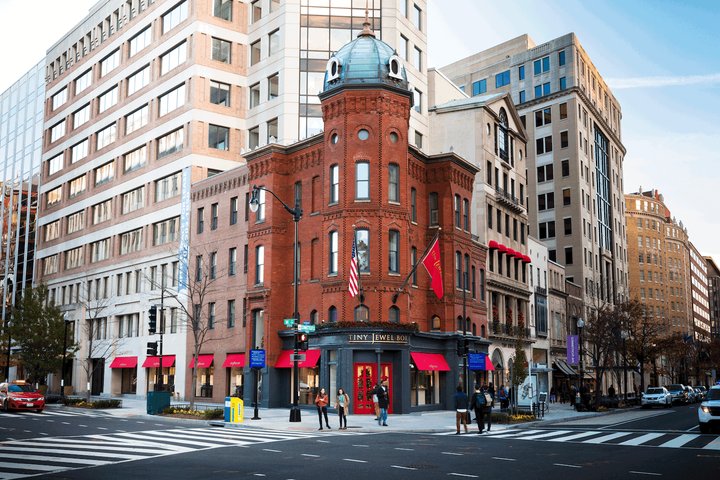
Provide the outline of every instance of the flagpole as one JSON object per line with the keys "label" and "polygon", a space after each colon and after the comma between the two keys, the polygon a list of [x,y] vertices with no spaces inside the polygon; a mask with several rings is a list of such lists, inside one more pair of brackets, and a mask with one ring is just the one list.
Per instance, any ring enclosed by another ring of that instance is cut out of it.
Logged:
{"label": "flagpole", "polygon": [[360,277],[360,267],[359,252],[357,248],[357,239],[356,235],[357,229],[355,224],[352,225],[353,231],[353,244],[355,251],[355,258],[357,266],[357,285],[358,293],[357,297],[358,301],[358,305],[363,305],[364,301],[364,293]]}
{"label": "flagpole", "polygon": [[395,304],[399,295],[403,290],[406,286],[410,279],[413,274],[428,254],[435,241],[439,239],[439,236],[441,231],[441,227],[438,227],[435,235],[432,240],[428,244],[424,252],[420,258],[416,260],[415,264],[406,277],[401,285],[393,295],[392,300],[392,304]]}

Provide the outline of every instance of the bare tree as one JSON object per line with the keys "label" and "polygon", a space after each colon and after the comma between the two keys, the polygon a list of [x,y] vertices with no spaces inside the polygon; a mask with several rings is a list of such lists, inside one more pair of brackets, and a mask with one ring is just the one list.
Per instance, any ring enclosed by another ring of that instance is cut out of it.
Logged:
{"label": "bare tree", "polygon": [[639,368],[640,380],[640,387],[641,391],[645,392],[645,366],[649,364],[656,366],[656,361],[660,351],[660,345],[662,337],[666,327],[658,318],[650,315],[642,303],[636,300],[631,300],[625,304],[624,310],[627,314],[625,318],[626,322],[625,328],[630,335],[626,343],[628,357],[637,362]]}

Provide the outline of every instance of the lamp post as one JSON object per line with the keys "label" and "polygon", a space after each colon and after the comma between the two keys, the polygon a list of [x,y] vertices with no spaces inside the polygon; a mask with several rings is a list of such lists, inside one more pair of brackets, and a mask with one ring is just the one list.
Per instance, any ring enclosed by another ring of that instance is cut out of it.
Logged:
{"label": "lamp post", "polygon": [[[579,368],[580,372],[579,375],[580,379],[578,388],[578,392],[580,395],[580,402],[582,405],[583,397],[582,393],[584,380],[583,361],[583,350],[582,329],[584,328],[585,324],[584,320],[580,317],[579,317],[576,324],[578,330],[579,340]],[[576,408],[579,412],[581,406],[576,403]]]}
{"label": "lamp post", "polygon": [[296,195],[294,208],[291,208],[284,202],[272,191],[261,186],[254,185],[252,191],[249,207],[252,212],[257,212],[259,207],[259,199],[260,191],[264,191],[268,192],[280,202],[285,209],[293,218],[294,223],[293,268],[293,287],[294,306],[293,317],[295,321],[294,347],[293,366],[293,401],[289,421],[292,422],[301,422],[301,413],[298,405],[299,395],[299,380],[298,357],[299,346],[298,339],[299,330],[298,287],[299,280],[298,259],[298,224],[303,212],[298,198]]}
{"label": "lamp post", "polygon": [[64,321],[64,333],[63,350],[61,370],[61,380],[60,384],[61,388],[61,398],[64,399],[65,397],[64,383],[66,368],[66,356],[67,344],[68,326],[70,322],[69,318],[69,312],[65,312],[63,315]]}
{"label": "lamp post", "polygon": [[624,386],[624,400],[627,404],[627,371],[628,367],[627,362],[627,349],[626,342],[630,335],[627,330],[622,330],[621,335],[623,347],[623,370],[624,380],[623,378]]}

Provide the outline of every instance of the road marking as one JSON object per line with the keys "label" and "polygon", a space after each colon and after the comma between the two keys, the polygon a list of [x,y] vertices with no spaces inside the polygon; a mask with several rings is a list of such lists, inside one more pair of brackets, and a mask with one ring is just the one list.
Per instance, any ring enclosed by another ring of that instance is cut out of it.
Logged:
{"label": "road marking", "polygon": [[353,459],[345,458],[342,460],[350,462],[363,463],[367,463],[367,461],[363,460]]}
{"label": "road marking", "polygon": [[49,419],[45,420],[50,423],[56,422],[54,421],[56,420]]}
{"label": "road marking", "polygon": [[441,454],[448,455],[460,456],[464,455],[462,453],[452,452],[441,452]]}
{"label": "road marking", "polygon": [[693,440],[699,437],[701,435],[693,434],[685,434],[677,437],[658,446],[660,447],[673,448],[680,447]]}
{"label": "road marking", "polygon": [[663,475],[659,473],[649,472],[634,471],[630,471],[628,472],[632,474],[643,475],[657,476],[661,476]]}
{"label": "road marking", "polygon": [[51,459],[44,455],[34,455],[12,454],[3,452],[3,458],[8,459],[27,460],[38,461],[46,463],[52,463],[56,462],[61,463],[77,464],[98,466],[101,465],[106,465],[114,462],[110,461],[107,461],[84,459],[61,457],[63,458],[56,457]]}
{"label": "road marking", "polygon": [[319,455],[311,454],[301,454],[301,456],[316,458],[317,458],[321,457]]}
{"label": "road marking", "polygon": [[592,439],[586,440],[581,443],[598,444],[618,438],[632,434],[632,432],[617,432],[615,433],[606,435]]}
{"label": "road marking", "polygon": [[369,445],[361,444],[354,444],[351,446],[356,447],[365,448],[369,448]]}
{"label": "road marking", "polygon": [[715,450],[720,450],[720,437],[718,437],[711,442],[703,447],[704,449]]}
{"label": "road marking", "polygon": [[282,452],[281,450],[271,449],[266,448],[262,450],[264,451],[276,453],[280,453]]}
{"label": "road marking", "polygon": [[329,441],[325,440],[316,440],[317,443],[330,443]]}
{"label": "road marking", "polygon": [[108,430],[108,428],[102,427],[97,427],[97,429],[104,430]]}
{"label": "road marking", "polygon": [[581,438],[598,434],[603,433],[599,431],[589,431],[587,432],[583,432],[567,436],[566,437],[549,439],[548,441],[557,442],[564,442]]}
{"label": "road marking", "polygon": [[496,438],[508,438],[516,436],[528,435],[537,433],[541,433],[545,430],[535,430],[531,430],[511,431],[510,432],[506,431],[501,431],[497,433],[489,433],[485,436]]}
{"label": "road marking", "polygon": [[136,421],[136,423],[140,424],[144,424],[146,422],[140,421]]}
{"label": "road marking", "polygon": [[535,439],[541,439],[541,438],[553,436],[558,435],[562,435],[572,432],[569,430],[554,430],[544,433],[527,436],[522,437],[522,439],[526,440]]}
{"label": "road marking", "polygon": [[49,434],[47,433],[41,432],[38,434],[48,436]]}
{"label": "road marking", "polygon": [[81,424],[77,426],[81,427],[87,428],[87,425],[86,425]]}
{"label": "road marking", "polygon": [[662,436],[665,434],[659,433],[649,433],[636,438],[619,443],[618,445],[631,446],[639,445],[646,442]]}
{"label": "road marking", "polygon": [[[130,460],[136,460],[149,458],[147,455],[135,455],[122,453],[115,451],[108,451],[104,452],[94,451],[77,451],[67,450],[62,452],[63,454],[70,455],[80,455],[92,457],[112,457]],[[9,445],[5,445],[3,455],[6,452],[53,453],[59,453],[56,448],[39,448]],[[48,457],[48,460],[52,461],[54,460],[62,462],[63,461],[53,457]],[[91,446],[88,448],[95,448]]]}
{"label": "road marking", "polygon": [[685,430],[687,432],[696,431],[694,430],[699,430],[699,426],[697,425],[689,429]]}
{"label": "road marking", "polygon": [[490,457],[495,460],[510,461],[516,461],[516,459],[509,458],[503,457]]}
{"label": "road marking", "polygon": [[[66,470],[73,467],[68,467],[50,466],[38,464],[28,465],[20,463],[16,463],[2,462],[0,464],[0,468],[7,468],[23,470],[53,471]],[[19,478],[17,477],[6,477],[7,473],[2,473],[2,478]],[[22,475],[23,477],[26,475]]]}
{"label": "road marking", "polygon": [[157,426],[165,426],[165,425],[157,423],[153,425]]}
{"label": "road marking", "polygon": [[416,468],[409,467],[396,465],[389,465],[393,468],[401,469],[406,470],[416,470]]}
{"label": "road marking", "polygon": [[60,422],[65,425],[70,425],[70,423],[68,422]]}
{"label": "road marking", "polygon": [[567,464],[555,463],[552,465],[558,466],[572,468],[582,468],[582,466]]}
{"label": "road marking", "polygon": [[478,478],[478,476],[476,475],[467,474],[451,472],[447,474],[449,475],[472,478]]}
{"label": "road marking", "polygon": [[407,448],[395,447],[395,450],[406,451],[413,451],[415,450],[411,448]]}

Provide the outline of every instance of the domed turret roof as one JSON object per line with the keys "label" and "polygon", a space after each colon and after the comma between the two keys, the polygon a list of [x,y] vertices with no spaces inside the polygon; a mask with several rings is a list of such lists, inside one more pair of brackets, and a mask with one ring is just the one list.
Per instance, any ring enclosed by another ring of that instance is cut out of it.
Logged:
{"label": "domed turret roof", "polygon": [[323,93],[343,85],[384,84],[402,88],[408,90],[407,75],[402,60],[388,44],[376,38],[370,27],[369,20],[366,19],[363,30],[357,38],[344,46],[329,58],[326,70],[323,87]]}

